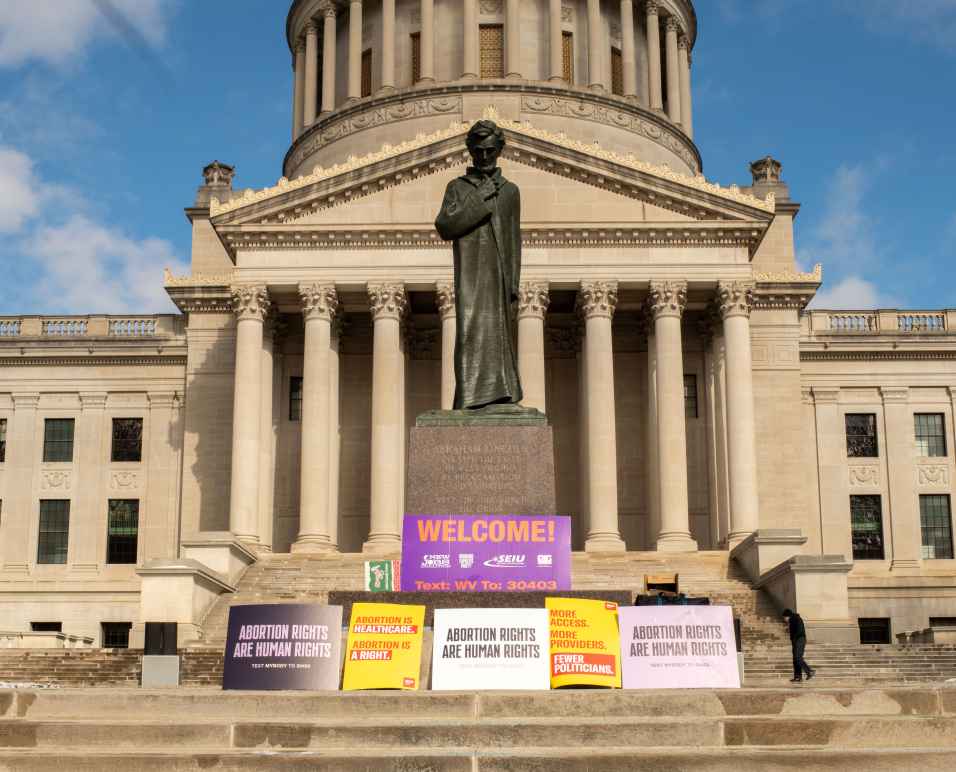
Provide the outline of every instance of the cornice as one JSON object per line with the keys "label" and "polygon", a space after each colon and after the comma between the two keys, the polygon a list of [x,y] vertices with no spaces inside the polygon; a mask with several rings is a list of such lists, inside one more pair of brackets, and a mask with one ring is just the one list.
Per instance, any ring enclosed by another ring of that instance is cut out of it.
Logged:
{"label": "cornice", "polygon": [[896,350],[892,351],[840,350],[800,351],[800,361],[951,361],[956,360],[956,349],[951,351],[937,350],[932,351]]}
{"label": "cornice", "polygon": [[96,356],[24,356],[18,357],[8,357],[0,356],[0,367],[47,366],[187,366],[187,356],[136,356],[132,357],[120,355]]}

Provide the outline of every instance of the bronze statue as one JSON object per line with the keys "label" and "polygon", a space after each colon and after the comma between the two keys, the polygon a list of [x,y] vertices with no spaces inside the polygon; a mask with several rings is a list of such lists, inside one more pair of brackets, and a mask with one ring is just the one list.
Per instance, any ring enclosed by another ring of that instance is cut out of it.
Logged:
{"label": "bronze statue", "polygon": [[464,175],[449,183],[435,225],[442,239],[454,241],[454,276],[457,324],[454,359],[456,383],[454,409],[476,409],[496,404],[518,404],[522,398],[516,351],[516,302],[518,298],[521,263],[520,196],[518,187],[503,177],[496,163],[505,145],[504,133],[493,121],[483,120],[471,126],[466,142],[474,164]]}

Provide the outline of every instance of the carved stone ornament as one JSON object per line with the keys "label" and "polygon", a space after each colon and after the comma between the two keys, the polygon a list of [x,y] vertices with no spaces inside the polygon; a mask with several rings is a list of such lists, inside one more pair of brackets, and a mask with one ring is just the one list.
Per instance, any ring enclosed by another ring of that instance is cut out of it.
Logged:
{"label": "carved stone ornament", "polygon": [[601,317],[612,319],[617,305],[617,294],[618,286],[617,282],[593,281],[595,282],[582,282],[577,298],[577,307],[580,314],[586,319]]}
{"label": "carved stone ornament", "polygon": [[572,23],[574,20],[575,9],[573,3],[569,0],[563,0],[561,10],[561,16],[562,22]]}
{"label": "carved stone ornament", "polygon": [[369,284],[368,291],[372,321],[389,318],[401,321],[407,312],[408,304],[407,293],[404,284]]}
{"label": "carved stone ornament", "polygon": [[754,304],[754,285],[749,282],[719,282],[716,296],[718,309],[723,320],[735,316],[745,316],[749,317]]}
{"label": "carved stone ornament", "polygon": [[657,0],[648,0],[645,4],[645,8],[647,16],[654,15],[659,15],[659,6]]}
{"label": "carved stone ornament", "polygon": [[136,472],[124,471],[111,472],[110,481],[110,488],[113,490],[120,490],[137,488],[139,484],[138,474]]}
{"label": "carved stone ornament", "polygon": [[669,16],[665,23],[665,28],[667,32],[673,31],[679,33],[681,32],[681,28],[679,23],[677,19],[673,16]]}
{"label": "carved stone ornament", "polygon": [[880,483],[879,467],[876,465],[869,465],[865,466],[851,466],[848,468],[849,474],[849,485],[852,487],[879,487]]}
{"label": "carved stone ornament", "polygon": [[338,12],[336,4],[331,0],[327,0],[319,5],[319,12],[325,17],[335,18]]}
{"label": "carved stone ornament", "polygon": [[318,319],[327,321],[331,323],[338,314],[338,298],[336,289],[333,284],[309,284],[307,285],[300,285],[299,290],[302,306],[303,315],[306,320]]}
{"label": "carved stone ornament", "polygon": [[949,469],[947,465],[927,465],[917,467],[917,481],[919,486],[949,486]]}
{"label": "carved stone ornament", "polygon": [[456,312],[456,299],[454,285],[451,283],[443,282],[436,285],[436,297],[440,318],[443,320],[454,316]]}
{"label": "carved stone ornament", "polygon": [[502,9],[502,0],[481,0],[480,5],[480,10],[482,14],[487,14],[492,15],[501,13]]}
{"label": "carved stone ornament", "polygon": [[41,490],[71,490],[71,471],[44,471],[41,476]]}
{"label": "carved stone ornament", "polygon": [[780,183],[782,174],[782,164],[769,155],[751,163],[750,168],[754,184],[763,183]]}
{"label": "carved stone ornament", "polygon": [[550,298],[547,283],[529,282],[522,282],[519,288],[518,311],[518,318],[532,317],[533,318],[544,319],[550,303]]}
{"label": "carved stone ornament", "polygon": [[216,160],[206,166],[203,170],[204,184],[208,186],[228,187],[231,188],[235,174],[235,167],[227,165]]}
{"label": "carved stone ornament", "polygon": [[249,319],[264,321],[271,309],[272,305],[265,285],[234,285],[230,289],[231,293],[233,310],[240,321]]}
{"label": "carved stone ornament", "polygon": [[666,316],[682,317],[687,303],[687,282],[679,281],[651,281],[647,301],[648,310],[654,319]]}

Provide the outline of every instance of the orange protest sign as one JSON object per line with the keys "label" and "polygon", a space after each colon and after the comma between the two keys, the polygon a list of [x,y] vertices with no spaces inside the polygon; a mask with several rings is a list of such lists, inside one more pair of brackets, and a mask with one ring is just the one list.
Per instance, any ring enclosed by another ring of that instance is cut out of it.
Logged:
{"label": "orange protest sign", "polygon": [[619,632],[617,616],[617,604],[610,601],[561,598],[546,598],[550,629],[550,664],[552,688],[574,685],[588,685],[621,688],[621,674]]}
{"label": "orange protest sign", "polygon": [[343,690],[381,689],[395,689],[414,690],[419,688],[425,606],[369,603],[355,603],[352,607],[346,650],[343,683]]}

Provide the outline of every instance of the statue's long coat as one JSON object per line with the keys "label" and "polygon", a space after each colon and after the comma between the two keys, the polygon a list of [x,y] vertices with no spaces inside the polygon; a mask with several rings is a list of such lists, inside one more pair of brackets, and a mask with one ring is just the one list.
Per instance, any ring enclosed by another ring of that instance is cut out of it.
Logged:
{"label": "statue's long coat", "polygon": [[518,403],[523,397],[518,371],[514,304],[518,297],[521,266],[520,199],[518,187],[502,177],[500,168],[491,175],[498,189],[498,195],[486,201],[476,191],[483,178],[475,169],[469,168],[467,174],[450,182],[435,226],[443,239],[454,240],[454,260],[457,326],[454,357],[456,384],[454,409],[474,408],[498,402]]}

